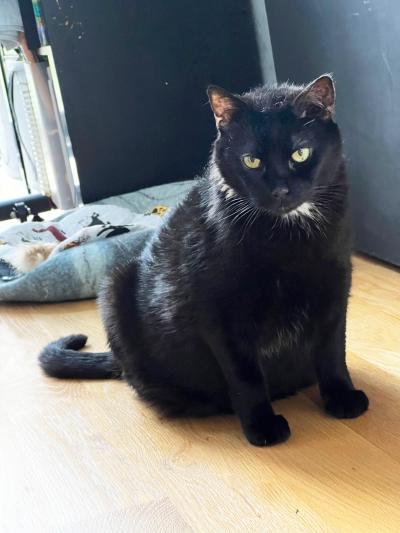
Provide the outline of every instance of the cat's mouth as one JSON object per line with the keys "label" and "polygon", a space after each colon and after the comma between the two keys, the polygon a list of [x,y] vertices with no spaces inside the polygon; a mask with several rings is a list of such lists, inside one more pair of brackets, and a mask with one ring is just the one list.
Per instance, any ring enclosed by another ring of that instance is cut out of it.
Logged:
{"label": "cat's mouth", "polygon": [[320,214],[318,210],[312,202],[305,201],[301,203],[293,209],[292,209],[285,213],[286,216],[293,217],[307,217],[315,220],[317,214]]}
{"label": "cat's mouth", "polygon": [[291,205],[290,206],[281,204],[278,208],[279,215],[280,214],[285,215],[290,213],[290,212],[295,210],[298,206],[296,204],[295,206]]}
{"label": "cat's mouth", "polygon": [[275,216],[282,217],[295,217],[301,215],[306,216],[310,216],[313,206],[313,204],[307,201],[292,203],[291,204],[283,203],[273,208],[268,209],[269,212]]}
{"label": "cat's mouth", "polygon": [[290,217],[299,215],[310,216],[310,212],[313,208],[313,204],[306,200],[301,199],[297,199],[297,201],[293,201],[283,200],[272,202],[271,201],[267,202],[263,205],[259,201],[255,201],[251,202],[255,205],[255,207],[275,217]]}
{"label": "cat's mouth", "polygon": [[274,211],[276,215],[280,216],[284,216],[289,215],[296,212],[303,204],[302,202],[293,203],[281,202],[272,210]]}

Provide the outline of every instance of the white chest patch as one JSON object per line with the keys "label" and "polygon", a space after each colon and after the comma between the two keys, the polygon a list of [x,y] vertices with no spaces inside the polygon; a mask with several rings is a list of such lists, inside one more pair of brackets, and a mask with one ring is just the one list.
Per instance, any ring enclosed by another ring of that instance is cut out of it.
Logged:
{"label": "white chest patch", "polygon": [[278,327],[268,335],[268,342],[262,343],[259,349],[259,354],[264,357],[268,357],[279,356],[280,351],[293,347],[300,339],[304,331],[305,324],[307,320],[308,316],[306,312],[302,310],[297,318],[293,319],[289,324],[283,327],[276,326]]}
{"label": "white chest patch", "polygon": [[284,214],[281,218],[282,223],[290,229],[296,227],[301,228],[310,236],[314,229],[321,234],[325,234],[324,227],[326,221],[325,217],[314,203],[310,202],[305,202],[288,213]]}

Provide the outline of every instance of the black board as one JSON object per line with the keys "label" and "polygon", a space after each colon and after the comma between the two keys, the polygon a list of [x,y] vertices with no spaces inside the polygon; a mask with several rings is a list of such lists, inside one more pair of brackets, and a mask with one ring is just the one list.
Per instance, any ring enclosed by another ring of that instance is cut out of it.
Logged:
{"label": "black board", "polygon": [[64,102],[68,127],[79,172],[83,200],[87,202],[157,184],[190,178],[201,171],[207,159],[211,142],[215,134],[213,119],[207,104],[206,86],[212,82],[234,91],[242,91],[261,82],[260,64],[253,23],[250,1],[170,0],[109,0],[100,2],[96,0],[41,0],[50,43],[52,47]]}
{"label": "black board", "polygon": [[277,77],[278,81],[306,82],[325,72],[333,72],[337,86],[337,120],[343,132],[352,192],[356,246],[358,250],[400,266],[400,49],[399,45],[400,27],[400,1],[390,0],[266,0],[266,5]]}

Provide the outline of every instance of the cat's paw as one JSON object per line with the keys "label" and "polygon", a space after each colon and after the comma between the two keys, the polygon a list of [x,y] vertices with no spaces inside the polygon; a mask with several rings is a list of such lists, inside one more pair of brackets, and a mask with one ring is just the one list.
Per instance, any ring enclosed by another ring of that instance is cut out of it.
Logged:
{"label": "cat's paw", "polygon": [[263,421],[256,424],[252,424],[244,428],[245,434],[250,443],[255,446],[270,446],[284,442],[290,437],[290,429],[288,423],[284,417],[280,415],[275,415],[272,417],[266,417]]}
{"label": "cat's paw", "polygon": [[367,410],[369,405],[369,400],[365,393],[361,390],[344,390],[346,391],[336,392],[334,396],[326,397],[325,404],[325,409],[328,413],[337,418],[355,418],[359,416]]}

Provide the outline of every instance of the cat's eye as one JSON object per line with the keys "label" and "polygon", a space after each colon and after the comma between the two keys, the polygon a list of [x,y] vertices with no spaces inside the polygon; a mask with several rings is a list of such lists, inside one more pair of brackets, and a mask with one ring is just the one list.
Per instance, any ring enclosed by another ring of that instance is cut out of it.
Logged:
{"label": "cat's eye", "polygon": [[261,165],[261,160],[258,158],[254,157],[250,155],[245,155],[242,157],[242,161],[244,165],[248,168],[252,169],[256,169],[260,167]]}
{"label": "cat's eye", "polygon": [[302,163],[308,160],[311,154],[311,150],[307,147],[302,147],[304,148],[299,148],[296,150],[291,154],[291,158],[294,162],[298,163]]}

